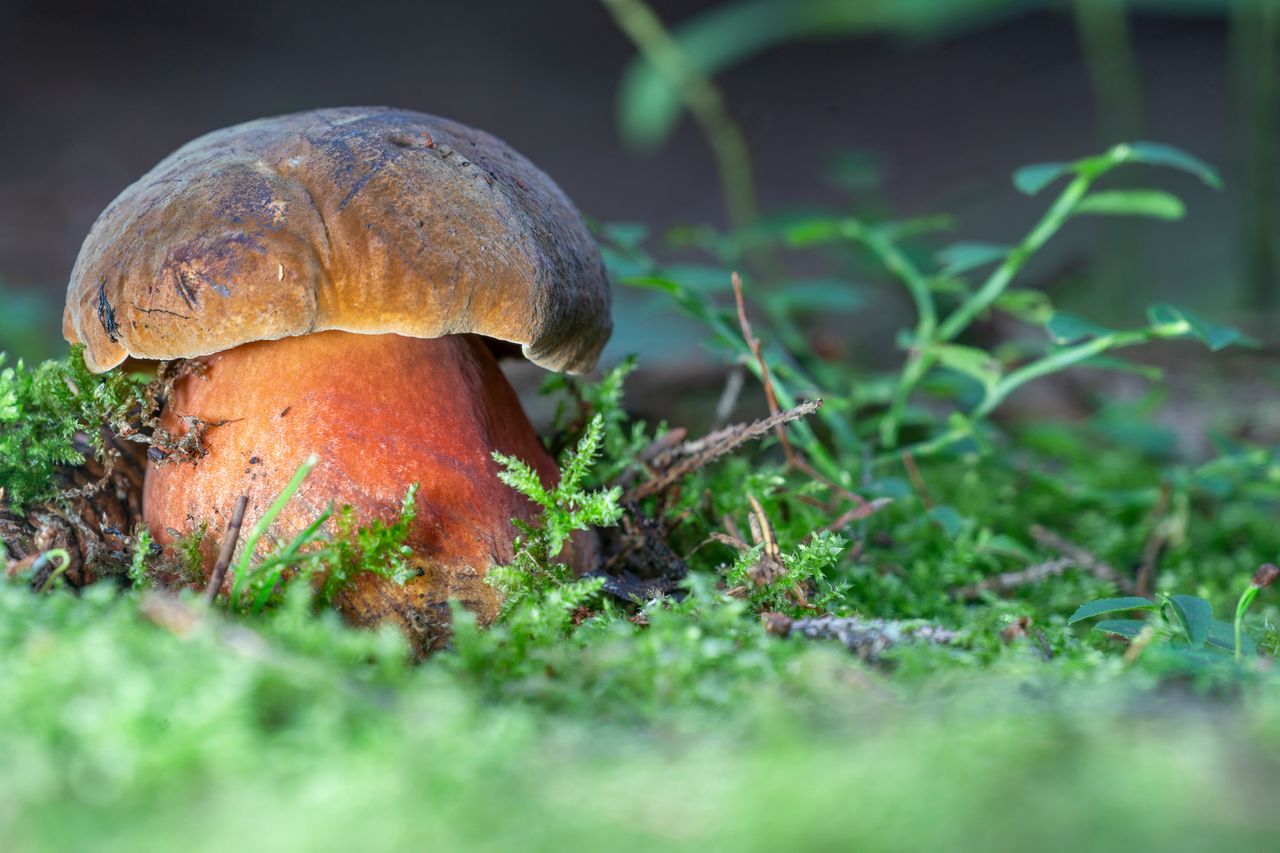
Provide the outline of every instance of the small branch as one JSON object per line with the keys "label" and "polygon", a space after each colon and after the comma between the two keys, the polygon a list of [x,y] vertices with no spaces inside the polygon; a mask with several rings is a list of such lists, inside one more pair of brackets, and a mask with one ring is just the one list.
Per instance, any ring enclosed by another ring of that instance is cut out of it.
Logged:
{"label": "small branch", "polygon": [[1073,543],[1046,528],[1036,525],[1031,527],[1030,534],[1041,545],[1057,551],[1100,579],[1114,584],[1122,591],[1128,594],[1136,594],[1136,587],[1134,583],[1115,569],[1099,559],[1086,549]]}
{"label": "small branch", "polygon": [[770,417],[750,424],[737,425],[680,446],[673,452],[673,456],[684,457],[653,478],[632,488],[624,497],[623,501],[636,501],[664,491],[688,475],[734,449],[747,441],[755,439],[785,424],[816,412],[822,405],[822,400],[811,400]]}
{"label": "small branch", "polygon": [[[832,521],[820,528],[829,532],[837,533],[850,524],[867,518],[893,502],[891,498],[882,497],[856,505]],[[807,541],[812,537],[806,537]]]}
{"label": "small branch", "polygon": [[[741,278],[737,272],[733,272],[731,278],[736,304],[739,323],[744,340],[756,361],[759,367],[762,383],[771,415],[777,415],[780,409],[767,362],[763,356],[760,342],[754,335],[746,311]],[[777,429],[777,436],[783,448],[789,466],[795,467],[796,454],[783,428],[780,425]]]}
{"label": "small branch", "polygon": [[990,577],[979,583],[954,589],[950,593],[953,598],[960,600],[973,600],[979,598],[983,592],[1001,592],[1021,586],[1037,583],[1051,577],[1060,575],[1067,569],[1077,565],[1076,560],[1069,558],[1059,558],[1018,570],[1004,573]]}
{"label": "small branch", "polygon": [[1034,630],[1034,634],[1046,661],[1053,661],[1054,655],[1052,650],[1043,631],[1038,626]]}
{"label": "small branch", "polygon": [[830,616],[802,619],[792,619],[779,612],[762,613],[762,619],[768,633],[783,637],[795,635],[814,640],[835,639],[867,662],[874,662],[880,659],[886,651],[896,646],[911,642],[922,642],[934,644],[951,644],[960,640],[960,634],[933,624],[879,619],[866,620],[855,617],[838,617]]}
{"label": "small branch", "polygon": [[741,363],[735,363],[729,370],[721,396],[717,404],[713,423],[716,429],[728,423],[738,399],[744,383],[746,371]]}
{"label": "small branch", "polygon": [[903,463],[913,487],[919,496],[926,510],[932,510],[934,506],[934,501],[917,465],[913,454],[909,451],[903,451],[902,456]]}
{"label": "small branch", "polygon": [[235,503],[231,519],[225,532],[218,558],[215,564],[206,593],[206,600],[209,606],[213,605],[221,589],[238,540],[247,505],[248,497],[247,494],[240,496]]}

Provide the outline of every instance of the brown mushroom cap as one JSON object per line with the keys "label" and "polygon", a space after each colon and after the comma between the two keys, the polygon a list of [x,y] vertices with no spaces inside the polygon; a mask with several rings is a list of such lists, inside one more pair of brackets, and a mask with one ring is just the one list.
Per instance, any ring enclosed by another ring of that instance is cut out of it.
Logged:
{"label": "brown mushroom cap", "polygon": [[208,355],[247,343],[330,330],[431,338],[469,332],[520,344],[527,358],[548,369],[581,372],[592,368],[611,330],[609,290],[599,252],[576,209],[548,177],[496,137],[446,119],[390,108],[338,108],[263,119],[217,131],[185,145],[124,191],[99,217],[81,248],[68,289],[63,336],[86,347],[86,363],[95,372],[118,366],[126,357],[162,360]]}

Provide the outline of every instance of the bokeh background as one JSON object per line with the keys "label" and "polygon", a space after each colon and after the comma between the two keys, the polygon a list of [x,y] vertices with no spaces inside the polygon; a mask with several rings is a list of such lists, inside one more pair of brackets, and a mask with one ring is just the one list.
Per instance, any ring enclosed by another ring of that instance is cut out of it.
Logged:
{"label": "bokeh background", "polygon": [[[1267,0],[655,0],[649,5],[708,65],[748,143],[762,211],[845,207],[899,218],[946,212],[957,216],[955,238],[1011,242],[1024,232],[1044,203],[1014,192],[1008,175],[1023,163],[1079,157],[1125,138],[1160,140],[1186,149],[1220,167],[1228,188],[1216,194],[1184,176],[1159,174],[1145,180],[1181,193],[1190,211],[1181,223],[1102,223],[1074,225],[1028,273],[1059,302],[1120,325],[1155,299],[1175,301],[1246,327],[1266,342],[1277,302],[1276,235],[1280,14]],[[727,224],[715,162],[696,125],[665,99],[604,7],[593,0],[475,0],[469,3],[306,0],[229,0],[213,3],[0,0],[0,349],[33,358],[61,351],[59,316],[63,291],[80,242],[98,213],[123,188],[178,145],[211,129],[266,115],[334,105],[390,104],[444,115],[493,131],[543,166],[594,221],[646,222],[656,235],[681,224]],[[647,293],[620,293],[614,356],[634,350],[651,369],[698,360],[695,338]],[[854,359],[890,350],[901,296],[875,288],[837,327]]]}

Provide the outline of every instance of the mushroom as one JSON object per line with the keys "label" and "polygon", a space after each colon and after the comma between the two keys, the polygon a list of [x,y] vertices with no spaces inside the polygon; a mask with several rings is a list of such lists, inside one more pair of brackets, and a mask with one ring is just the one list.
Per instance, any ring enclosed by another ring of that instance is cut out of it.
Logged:
{"label": "mushroom", "polygon": [[515,518],[533,520],[535,508],[497,480],[494,450],[524,459],[550,486],[558,476],[496,360],[515,345],[534,363],[557,372],[591,370],[610,332],[610,293],[598,249],[572,204],[546,175],[495,137],[446,119],[388,108],[340,108],[263,119],[214,132],[183,146],[122,193],[97,219],[81,249],[70,280],[64,322],[66,340],[83,344],[87,367],[101,373],[130,358],[148,360],[198,359],[205,369],[183,373],[165,406],[160,423],[176,433],[194,417],[209,424],[204,455],[192,462],[152,459],[144,487],[144,519],[157,541],[168,544],[208,523],[206,574],[237,497],[248,494],[247,526],[255,522],[310,453],[320,461],[264,538],[288,541],[330,503],[352,505],[361,521],[394,520],[407,487],[419,483],[418,512],[407,540],[419,575],[402,586],[372,574],[360,574],[339,593],[335,605],[353,624],[397,623],[421,652],[437,646],[448,636],[448,600],[458,598],[483,624],[493,619],[501,601],[484,579],[487,568],[512,558]]}

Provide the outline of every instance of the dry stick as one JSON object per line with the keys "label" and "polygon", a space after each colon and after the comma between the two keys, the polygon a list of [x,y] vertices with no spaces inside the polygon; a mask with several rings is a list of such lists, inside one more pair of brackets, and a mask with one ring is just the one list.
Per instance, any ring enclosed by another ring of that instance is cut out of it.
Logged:
{"label": "dry stick", "polygon": [[1057,534],[1039,525],[1035,525],[1030,528],[1030,535],[1040,544],[1060,552],[1063,556],[1071,559],[1080,567],[1092,573],[1101,580],[1115,583],[1118,588],[1127,593],[1134,594],[1135,586],[1132,581],[1085,549],[1069,541]]}
{"label": "dry stick", "polygon": [[1048,561],[1020,570],[1003,573],[986,579],[979,583],[954,589],[950,593],[952,597],[961,600],[972,600],[978,598],[984,591],[999,592],[1021,586],[1036,583],[1048,578],[1062,574],[1067,569],[1077,564],[1074,559],[1068,557]]}
{"label": "dry stick", "polygon": [[1039,627],[1035,627],[1034,633],[1046,660],[1049,661],[1053,660],[1054,656],[1053,652],[1043,631]]}
{"label": "dry stick", "polygon": [[[755,359],[760,371],[760,377],[771,414],[775,416],[779,414],[779,407],[767,362],[763,356],[760,342],[754,335],[746,313],[743,290],[740,275],[733,271],[731,278],[740,326],[744,340]],[[777,434],[784,451],[789,468],[800,471],[814,480],[841,494],[859,506],[867,503],[864,498],[821,474],[800,454],[794,450],[783,428],[779,425]]]}
{"label": "dry stick", "polygon": [[902,460],[912,484],[926,509],[932,510],[935,505],[927,485],[917,465],[913,454],[909,451],[903,451]]}
{"label": "dry stick", "polygon": [[735,407],[744,383],[746,371],[743,365],[739,362],[734,364],[727,375],[725,385],[716,407],[713,424],[716,429],[724,426],[729,420]]}
{"label": "dry stick", "polygon": [[[865,519],[892,502],[890,498],[880,497],[853,507],[834,520],[819,529],[831,532],[838,532],[851,523]],[[812,537],[810,536],[801,541],[806,541]]]}
{"label": "dry stick", "polygon": [[[746,311],[742,285],[740,276],[736,271],[731,274],[731,281],[734,292],[739,322],[744,340],[759,366],[762,383],[771,415],[777,415],[780,411],[767,362],[763,356],[760,342],[754,335]],[[778,438],[784,449],[788,465],[795,466],[796,454],[789,441],[784,428],[780,426],[776,430]]]}
{"label": "dry stick", "polygon": [[623,501],[637,501],[666,490],[689,474],[732,450],[746,441],[757,438],[778,426],[816,412],[822,405],[822,400],[811,400],[758,422],[728,428],[706,438],[687,443],[676,450],[683,458],[653,479],[641,483],[628,491],[624,496]]}
{"label": "dry stick", "polygon": [[247,505],[248,497],[245,493],[237,499],[232,515],[223,539],[219,555],[214,567],[206,593],[206,599],[209,606],[213,605],[222,586],[238,540]]}

